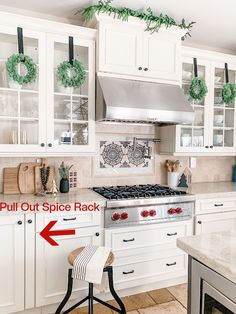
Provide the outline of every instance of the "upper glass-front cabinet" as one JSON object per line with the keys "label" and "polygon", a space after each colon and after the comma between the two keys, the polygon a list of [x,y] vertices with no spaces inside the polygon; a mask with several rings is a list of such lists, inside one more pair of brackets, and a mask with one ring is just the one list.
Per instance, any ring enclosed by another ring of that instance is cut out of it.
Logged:
{"label": "upper glass-front cabinet", "polygon": [[[0,153],[19,152],[42,152],[46,148],[40,143],[44,143],[46,136],[44,122],[42,116],[45,110],[44,87],[43,77],[45,72],[45,35],[37,32],[33,32],[23,28],[24,42],[24,54],[32,58],[37,66],[37,78],[35,82],[25,85],[20,85],[9,78],[6,67],[7,59],[13,54],[18,53],[17,34],[17,28],[1,26],[0,37]],[[23,63],[17,66],[18,74],[23,74],[27,71]]]}
{"label": "upper glass-front cabinet", "polygon": [[48,109],[48,150],[56,152],[85,152],[92,151],[94,147],[95,124],[94,119],[94,91],[95,79],[94,75],[95,71],[95,47],[93,41],[86,40],[75,37],[73,38],[74,44],[74,58],[78,60],[83,64],[86,74],[85,82],[79,88],[68,87],[64,87],[58,78],[57,71],[58,66],[64,61],[68,61],[69,55],[69,36],[49,34],[47,35],[48,59],[48,103],[53,104]]}

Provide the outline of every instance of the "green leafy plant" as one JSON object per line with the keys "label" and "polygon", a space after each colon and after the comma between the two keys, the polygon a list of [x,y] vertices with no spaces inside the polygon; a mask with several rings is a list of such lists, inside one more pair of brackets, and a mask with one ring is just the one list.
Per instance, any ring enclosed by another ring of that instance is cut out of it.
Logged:
{"label": "green leafy plant", "polygon": [[225,104],[229,104],[233,103],[236,97],[236,85],[231,83],[228,83],[224,84],[222,92],[222,97]]}
{"label": "green leafy plant", "polygon": [[176,26],[182,29],[189,30],[184,37],[191,36],[190,31],[193,26],[195,22],[186,23],[185,19],[182,19],[181,23],[177,23],[173,18],[166,15],[161,14],[156,16],[151,9],[152,8],[147,8],[146,12],[135,10],[125,7],[116,8],[111,5],[112,0],[99,0],[97,5],[92,5],[81,10],[80,12],[86,21],[90,21],[95,14],[105,13],[114,17],[122,20],[127,21],[129,17],[135,17],[146,22],[146,30],[152,33],[159,30],[163,25],[167,28],[172,26]]}
{"label": "green leafy plant", "polygon": [[77,87],[81,86],[84,82],[86,78],[86,73],[83,65],[80,61],[75,59],[72,64],[68,61],[65,61],[60,64],[57,69],[57,75],[59,80],[64,87]]}
{"label": "green leafy plant", "polygon": [[72,167],[74,165],[69,166],[65,166],[64,161],[63,161],[58,169],[59,171],[60,177],[63,179],[68,179],[69,177],[69,171]]}
{"label": "green leafy plant", "polygon": [[189,93],[192,99],[197,100],[202,100],[206,95],[208,91],[206,84],[204,80],[197,77],[196,77],[192,79],[189,90]]}
{"label": "green leafy plant", "polygon": [[[9,77],[14,81],[18,82],[21,85],[31,83],[35,81],[37,76],[37,67],[32,58],[23,54],[12,54],[8,59],[6,63],[6,66]],[[25,75],[20,75],[18,72],[18,64],[23,63],[26,68],[27,72]]]}

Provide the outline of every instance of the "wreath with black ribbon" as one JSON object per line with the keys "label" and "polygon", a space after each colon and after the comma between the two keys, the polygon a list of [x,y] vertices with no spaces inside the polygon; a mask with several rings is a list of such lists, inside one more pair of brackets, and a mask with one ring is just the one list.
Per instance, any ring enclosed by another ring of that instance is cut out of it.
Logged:
{"label": "wreath with black ribbon", "polygon": [[[18,48],[19,52],[18,54],[14,54],[9,57],[6,63],[6,68],[10,79],[17,82],[20,85],[27,84],[31,83],[35,81],[37,76],[37,67],[32,58],[24,54],[23,43],[23,32],[22,28],[17,27],[18,41]],[[22,63],[25,67],[27,71],[26,74],[22,75],[19,74],[19,70],[18,66]]]}
{"label": "wreath with black ribbon", "polygon": [[198,77],[197,64],[197,60],[198,59],[194,58],[194,76],[195,76],[192,80],[190,84],[189,90],[189,94],[193,100],[203,100],[206,95],[208,91],[205,81],[205,80],[202,79]]}
{"label": "wreath with black ribbon", "polygon": [[236,85],[232,83],[229,82],[228,65],[229,64],[225,63],[225,80],[226,82],[223,87],[222,94],[222,98],[225,104],[232,104],[234,101],[236,97]]}
{"label": "wreath with black ribbon", "polygon": [[58,79],[64,87],[79,87],[85,82],[86,76],[86,72],[83,65],[78,59],[74,59],[74,50],[73,37],[69,37],[69,61],[64,61],[60,64],[59,65],[57,69],[57,75]]}

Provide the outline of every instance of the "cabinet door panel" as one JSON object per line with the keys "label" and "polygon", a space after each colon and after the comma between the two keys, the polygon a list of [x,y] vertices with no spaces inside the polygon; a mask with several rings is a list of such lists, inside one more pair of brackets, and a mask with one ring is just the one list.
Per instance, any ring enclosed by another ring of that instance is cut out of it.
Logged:
{"label": "cabinet door panel", "polygon": [[[1,45],[0,62],[0,131],[0,153],[23,152],[44,152],[46,147],[39,144],[44,143],[46,139],[45,116],[45,82],[44,78],[45,74],[45,34],[32,31],[23,27],[24,45],[24,53],[32,58],[37,67],[37,76],[36,81],[28,84],[21,85],[10,79],[6,67],[7,59],[13,54],[18,53],[17,42],[17,27],[7,27],[1,25],[0,40]],[[19,74],[24,75],[27,71],[22,62],[17,69]]]}
{"label": "cabinet door panel", "polygon": [[[36,306],[41,306],[60,302],[64,297],[67,287],[67,271],[70,266],[67,260],[69,253],[79,247],[87,245],[100,245],[101,236],[97,237],[95,233],[100,232],[99,227],[92,227],[88,228],[84,228],[76,229],[76,236],[57,237],[55,240],[58,242],[59,246],[50,246],[38,233],[36,236]],[[80,297],[84,297],[87,293],[87,282],[75,281],[74,284],[74,292],[71,298]]]}
{"label": "cabinet door panel", "polygon": [[149,34],[145,33],[144,40],[144,75],[148,77],[171,80],[175,80],[180,81],[181,75],[180,76],[181,70],[180,39],[175,36],[166,34],[165,35],[157,33],[158,34]]}
{"label": "cabinet door panel", "polygon": [[47,152],[70,153],[94,152],[95,130],[95,98],[95,44],[93,40],[85,40],[74,36],[74,58],[78,60],[83,64],[86,74],[85,82],[80,87],[64,87],[58,78],[57,69],[61,63],[68,60],[69,47],[68,43],[69,37],[64,35],[47,34],[48,60],[48,80],[47,84],[48,88],[48,95],[47,97],[49,106],[47,111],[48,135]]}
{"label": "cabinet door panel", "polygon": [[99,27],[99,54],[98,58],[99,62],[98,67],[98,71],[110,72],[115,73],[121,74],[140,75],[142,71],[137,68],[142,67],[142,44],[143,30],[138,27],[133,28],[132,26],[127,27],[127,26],[122,24],[120,25],[104,24]]}
{"label": "cabinet door panel", "polygon": [[25,222],[24,221],[24,215],[11,215],[9,216],[2,216],[0,223],[1,254],[0,267],[0,279],[1,277],[0,286],[0,314],[4,314],[9,313],[16,312],[20,311],[24,309],[24,223],[20,225],[16,223],[19,221]]}
{"label": "cabinet door panel", "polygon": [[195,232],[196,234],[207,233],[224,231],[234,229],[235,231],[236,227],[236,212],[225,212],[223,213],[212,214],[204,215],[200,215],[195,217]]}

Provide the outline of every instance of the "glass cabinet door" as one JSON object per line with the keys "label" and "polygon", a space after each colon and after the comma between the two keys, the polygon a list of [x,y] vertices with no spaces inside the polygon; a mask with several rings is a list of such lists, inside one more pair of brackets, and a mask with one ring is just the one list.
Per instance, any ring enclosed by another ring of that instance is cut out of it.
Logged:
{"label": "glass cabinet door", "polygon": [[[39,152],[45,150],[45,126],[41,125],[45,123],[42,118],[44,102],[44,90],[42,84],[42,76],[44,69],[44,64],[41,62],[44,60],[45,38],[43,34],[29,31],[23,28],[24,42],[24,54],[32,58],[37,66],[37,78],[35,82],[22,86],[9,78],[6,67],[7,59],[13,54],[18,53],[17,36],[17,27],[1,27],[0,38],[0,153],[21,152]],[[27,71],[23,63],[17,66],[18,73],[23,75]]]}
{"label": "glass cabinet door", "polygon": [[[214,72],[213,76],[214,78],[214,90],[213,109],[213,122],[211,138],[211,142],[214,150],[218,150],[219,151],[223,150],[225,151],[234,149],[235,143],[234,145],[235,139],[235,101],[229,104],[225,104],[222,97],[222,90],[225,83],[225,73],[223,65],[220,67],[215,66],[213,70]],[[229,69],[229,80],[231,83],[235,83],[236,74],[236,70]]]}
{"label": "glass cabinet door", "polygon": [[[205,150],[207,130],[206,115],[207,106],[206,103],[206,99],[199,101],[193,100],[189,94],[190,83],[194,76],[193,61],[191,58],[184,60],[182,67],[182,88],[190,104],[193,108],[195,113],[195,117],[194,122],[190,125],[179,126],[179,141],[178,146],[180,151],[188,151],[195,152]],[[202,64],[198,61],[198,73],[199,77],[206,80],[206,65]]]}
{"label": "glass cabinet door", "polygon": [[93,151],[94,147],[94,124],[94,108],[95,104],[94,97],[94,77],[95,73],[94,62],[94,41],[82,40],[74,36],[74,58],[79,60],[84,66],[86,73],[86,78],[84,83],[78,88],[70,87],[64,87],[58,78],[57,71],[58,66],[64,61],[68,61],[69,51],[69,36],[52,35],[48,35],[48,43],[49,51],[53,51],[49,57],[49,78],[52,74],[49,85],[49,91],[48,122],[49,126],[48,151],[65,152],[84,152]]}

